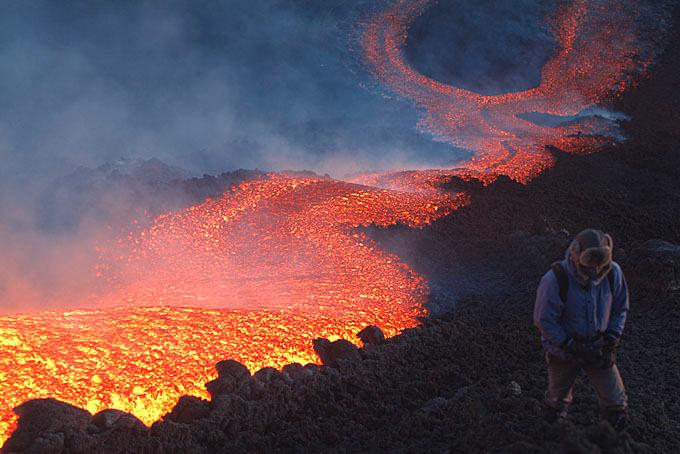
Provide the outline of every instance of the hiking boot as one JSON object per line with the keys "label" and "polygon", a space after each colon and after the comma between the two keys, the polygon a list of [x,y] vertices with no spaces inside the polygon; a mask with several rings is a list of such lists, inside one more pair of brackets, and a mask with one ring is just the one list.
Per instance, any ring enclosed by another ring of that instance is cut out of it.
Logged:
{"label": "hiking boot", "polygon": [[563,420],[567,417],[568,412],[567,408],[556,409],[545,404],[543,404],[542,411],[542,415],[545,421],[551,424]]}
{"label": "hiking boot", "polygon": [[628,415],[626,410],[618,410],[620,411],[612,412],[607,415],[606,419],[610,424],[615,431],[619,432],[623,430],[627,427],[629,420]]}

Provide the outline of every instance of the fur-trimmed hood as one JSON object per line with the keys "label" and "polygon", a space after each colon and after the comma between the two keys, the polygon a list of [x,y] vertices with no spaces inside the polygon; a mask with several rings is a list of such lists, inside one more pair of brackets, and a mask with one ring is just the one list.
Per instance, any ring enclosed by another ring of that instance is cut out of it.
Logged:
{"label": "fur-trimmed hood", "polygon": [[605,278],[607,274],[611,269],[611,252],[609,252],[609,264],[607,268],[600,273],[596,279],[590,279],[586,280],[577,272],[573,257],[574,255],[570,246],[565,252],[564,259],[562,263],[564,267],[573,278],[580,284],[585,287],[588,287],[592,285],[598,285]]}
{"label": "fur-trimmed hood", "polygon": [[610,272],[612,265],[612,255],[613,241],[611,236],[599,230],[593,229],[586,229],[579,233],[571,243],[566,255],[566,258],[569,263],[571,272],[578,282],[585,286],[592,284],[597,284]]}

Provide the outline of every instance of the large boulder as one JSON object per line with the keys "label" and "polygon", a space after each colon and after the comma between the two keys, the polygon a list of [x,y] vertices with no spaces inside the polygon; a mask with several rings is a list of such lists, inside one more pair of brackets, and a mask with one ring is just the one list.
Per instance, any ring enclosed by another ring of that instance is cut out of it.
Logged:
{"label": "large boulder", "polygon": [[283,373],[275,368],[271,367],[264,367],[256,372],[253,376],[255,379],[262,383],[286,382],[290,380],[290,377],[286,377]]}
{"label": "large boulder", "polygon": [[204,418],[208,416],[210,409],[209,402],[198,397],[185,395],[180,397],[177,403],[170,413],[166,414],[164,418],[180,423],[189,423],[195,420]]}
{"label": "large boulder", "polygon": [[246,366],[234,360],[225,360],[218,362],[215,366],[215,368],[218,373],[218,378],[232,378],[238,380],[244,380],[250,377],[250,373]]}
{"label": "large boulder", "polygon": [[312,371],[306,368],[299,363],[292,363],[284,366],[282,372],[293,380],[302,380],[309,377],[313,375]]}
{"label": "large boulder", "polygon": [[217,396],[224,394],[238,394],[244,397],[248,397],[252,394],[254,381],[248,369],[242,364],[234,360],[224,360],[217,363],[215,367],[218,373],[218,378],[205,384],[207,390],[210,395],[212,401]]}
{"label": "large boulder", "polygon": [[117,430],[125,432],[146,432],[148,429],[144,423],[134,416],[121,410],[111,409],[106,409],[96,414],[92,417],[91,423],[101,431],[113,430]]}
{"label": "large boulder", "polygon": [[80,434],[84,433],[92,417],[90,413],[71,405],[54,399],[35,399],[27,401],[14,409],[19,418],[18,424],[10,439],[3,446],[4,452],[62,452],[68,449],[68,439],[78,439]]}
{"label": "large boulder", "polygon": [[345,339],[341,339],[331,342],[327,339],[321,338],[313,339],[313,346],[314,350],[320,358],[322,363],[327,366],[334,367],[338,367],[338,361],[353,361],[360,360],[361,356],[358,348],[353,344]]}
{"label": "large boulder", "polygon": [[385,342],[385,338],[384,334],[380,329],[380,328],[374,325],[369,325],[359,332],[356,336],[366,345],[370,344],[373,345],[377,345],[381,344]]}
{"label": "large boulder", "polygon": [[680,291],[680,246],[658,239],[653,239],[647,241],[633,251],[626,261],[626,273],[631,285],[641,288],[666,293]]}

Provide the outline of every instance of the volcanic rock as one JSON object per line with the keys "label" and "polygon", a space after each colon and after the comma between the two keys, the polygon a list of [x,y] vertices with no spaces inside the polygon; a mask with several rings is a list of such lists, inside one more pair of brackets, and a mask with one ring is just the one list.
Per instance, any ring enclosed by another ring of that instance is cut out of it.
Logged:
{"label": "volcanic rock", "polygon": [[269,383],[278,381],[282,382],[286,382],[286,377],[279,371],[275,368],[271,367],[264,367],[256,372],[253,376],[255,379],[262,383]]}
{"label": "volcanic rock", "polygon": [[314,374],[318,373],[320,368],[317,364],[309,363],[304,366],[304,368]]}
{"label": "volcanic rock", "polygon": [[40,435],[26,452],[35,453],[53,453],[55,454],[64,452],[65,446],[65,435],[61,431],[56,433],[49,433]]}
{"label": "volcanic rock", "polygon": [[365,344],[370,344],[377,345],[381,344],[385,342],[385,338],[384,334],[380,329],[380,328],[374,325],[369,325],[359,332],[356,336]]}
{"label": "volcanic rock", "polygon": [[49,398],[47,399],[35,399],[27,401],[14,409],[19,418],[18,425],[12,436],[3,447],[3,452],[61,452],[64,448],[65,437],[84,432],[90,422],[91,416],[89,412],[63,402]]}
{"label": "volcanic rock", "polygon": [[225,415],[229,416],[229,421],[226,421],[228,427],[225,428],[227,432],[232,431],[238,431],[241,424],[245,426],[247,422],[238,418],[239,416],[243,418],[250,414],[252,407],[248,401],[240,396],[235,394],[220,394],[222,395],[215,396],[212,402],[212,411],[219,415]]}
{"label": "volcanic rock", "polygon": [[339,360],[344,360],[353,361],[360,360],[361,356],[357,347],[350,342],[344,339],[340,339],[333,342],[323,338],[313,339],[313,348],[321,360],[324,365],[332,367],[337,367]]}
{"label": "volcanic rock", "polygon": [[253,389],[252,384],[254,381],[247,368],[242,364],[233,360],[224,360],[217,363],[215,367],[218,373],[218,378],[205,384],[207,390],[213,401],[216,396],[223,394],[238,394],[249,397],[252,393]]}
{"label": "volcanic rock", "polygon": [[209,402],[194,396],[185,396],[180,397],[176,405],[171,412],[166,415],[165,418],[179,423],[189,423],[195,420],[207,417],[210,411]]}
{"label": "volcanic rock", "polygon": [[234,360],[225,360],[218,362],[215,366],[215,368],[218,373],[218,378],[233,378],[237,380],[245,379],[246,377],[250,377],[250,373],[248,369],[242,364]]}
{"label": "volcanic rock", "polygon": [[467,393],[469,389],[469,387],[468,386],[465,386],[458,388],[456,392],[452,398],[452,400],[457,401],[458,401],[464,398]]}
{"label": "volcanic rock", "polygon": [[511,381],[506,387],[504,391],[505,396],[507,396],[518,397],[522,395],[522,390],[520,385],[515,381]]}
{"label": "volcanic rock", "polygon": [[549,231],[539,234],[532,235],[520,230],[512,232],[508,237],[507,240],[515,250],[522,250],[525,257],[531,261],[525,264],[525,266],[529,264],[536,266],[542,261],[543,257],[547,256],[558,257],[562,255],[565,249],[569,246],[570,240],[568,236],[568,232],[561,230],[559,232]]}
{"label": "volcanic rock", "polygon": [[92,417],[91,423],[103,431],[112,429],[116,429],[125,432],[146,432],[148,429],[143,422],[131,414],[115,409],[107,409],[98,413]]}
{"label": "volcanic rock", "polygon": [[287,375],[294,380],[300,380],[310,376],[314,373],[308,369],[304,368],[301,364],[297,363],[292,363],[284,366],[282,372]]}
{"label": "volcanic rock", "polygon": [[632,284],[639,287],[664,293],[674,292],[680,290],[680,246],[658,239],[650,239],[637,248],[633,250],[626,262],[627,275]]}
{"label": "volcanic rock", "polygon": [[446,406],[449,403],[448,400],[442,397],[436,397],[425,402],[421,407],[419,411],[427,413],[442,411]]}
{"label": "volcanic rock", "polygon": [[91,420],[92,424],[102,430],[106,430],[111,428],[125,413],[118,410],[112,409],[106,409],[94,415]]}

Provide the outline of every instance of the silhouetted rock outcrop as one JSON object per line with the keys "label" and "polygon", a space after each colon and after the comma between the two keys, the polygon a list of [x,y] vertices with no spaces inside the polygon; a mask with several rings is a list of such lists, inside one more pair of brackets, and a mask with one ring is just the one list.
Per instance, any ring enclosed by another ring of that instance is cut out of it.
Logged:
{"label": "silhouetted rock outcrop", "polygon": [[17,428],[4,446],[2,451],[9,452],[31,452],[38,453],[49,452],[58,453],[70,450],[77,451],[81,445],[86,446],[83,441],[86,436],[86,431],[92,416],[89,412],[51,398],[30,400],[13,409],[19,417],[19,422]]}
{"label": "silhouetted rock outcrop", "polygon": [[361,360],[361,357],[358,348],[353,344],[345,339],[341,339],[331,342],[326,339],[320,338],[313,341],[313,348],[321,360],[324,365],[332,367],[338,367],[338,361],[344,360],[351,361]]}
{"label": "silhouetted rock outcrop", "polygon": [[181,396],[176,405],[171,412],[164,416],[164,418],[178,423],[190,423],[198,419],[205,418],[209,414],[210,408],[209,402],[194,396]]}
{"label": "silhouetted rock outcrop", "polygon": [[645,242],[640,246],[632,251],[626,262],[630,282],[637,286],[666,293],[680,290],[680,246],[658,239],[653,239]]}
{"label": "silhouetted rock outcrop", "polygon": [[228,394],[250,395],[253,389],[254,381],[248,369],[242,364],[233,360],[225,360],[219,362],[215,367],[218,373],[218,378],[207,383],[206,388],[212,399],[219,395]]}
{"label": "silhouetted rock outcrop", "polygon": [[116,430],[123,432],[135,432],[144,433],[148,431],[148,429],[144,424],[144,423],[134,416],[123,411],[112,409],[106,409],[94,415],[91,420],[91,424],[101,430],[99,431]]}
{"label": "silhouetted rock outcrop", "polygon": [[374,325],[370,325],[361,330],[356,336],[365,344],[379,345],[385,342],[385,338],[384,334],[380,329],[380,328]]}

